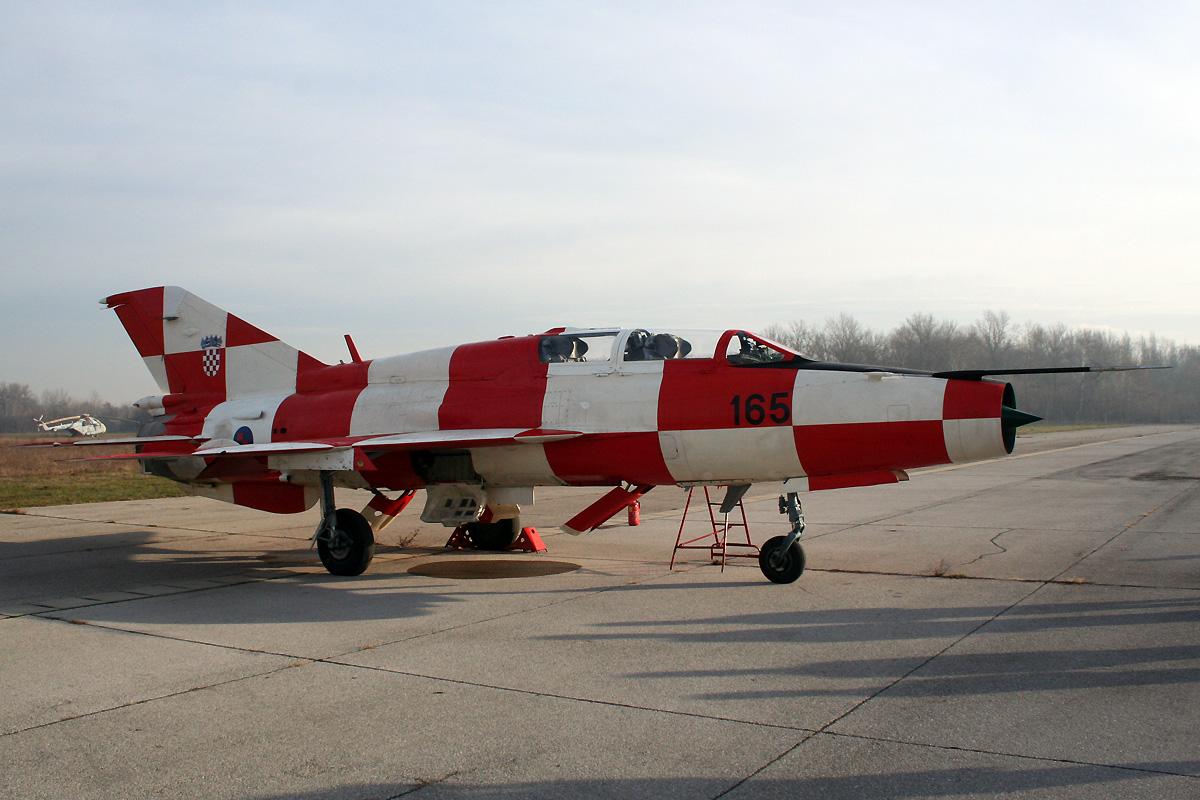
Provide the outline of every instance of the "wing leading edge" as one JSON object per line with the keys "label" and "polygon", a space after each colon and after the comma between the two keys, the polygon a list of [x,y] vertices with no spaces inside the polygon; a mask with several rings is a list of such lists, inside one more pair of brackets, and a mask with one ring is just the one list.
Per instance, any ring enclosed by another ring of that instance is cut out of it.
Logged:
{"label": "wing leading edge", "polygon": [[[569,439],[584,435],[578,431],[515,428],[511,429],[478,429],[401,433],[361,437],[341,437],[326,439],[239,444],[232,440],[205,440],[184,436],[136,437],[118,439],[53,442],[34,446],[77,446],[82,444],[141,445],[151,449],[137,453],[87,457],[79,460],[121,460],[130,459],[171,460],[188,457],[216,458],[235,457],[281,457],[319,453],[349,452],[355,449],[374,453],[397,451],[455,449],[533,444]],[[157,451],[155,444],[176,444],[184,442],[201,443],[194,450]]]}

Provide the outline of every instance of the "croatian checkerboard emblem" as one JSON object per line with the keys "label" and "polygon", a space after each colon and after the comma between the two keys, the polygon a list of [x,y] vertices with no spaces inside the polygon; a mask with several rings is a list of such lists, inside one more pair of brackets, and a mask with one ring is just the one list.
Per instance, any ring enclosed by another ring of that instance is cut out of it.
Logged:
{"label": "croatian checkerboard emblem", "polygon": [[201,347],[203,351],[202,363],[204,374],[209,377],[215,377],[218,373],[220,369],[221,357],[221,349],[223,341],[221,337],[213,335],[204,337],[201,342]]}

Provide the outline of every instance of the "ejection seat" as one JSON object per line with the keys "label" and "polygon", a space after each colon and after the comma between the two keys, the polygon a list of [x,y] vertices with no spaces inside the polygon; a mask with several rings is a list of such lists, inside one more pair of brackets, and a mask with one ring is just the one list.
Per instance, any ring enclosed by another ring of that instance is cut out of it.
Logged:
{"label": "ejection seat", "polygon": [[588,350],[588,343],[577,337],[564,335],[548,336],[542,339],[539,346],[539,357],[542,363],[555,363],[578,362],[586,361],[585,356]]}

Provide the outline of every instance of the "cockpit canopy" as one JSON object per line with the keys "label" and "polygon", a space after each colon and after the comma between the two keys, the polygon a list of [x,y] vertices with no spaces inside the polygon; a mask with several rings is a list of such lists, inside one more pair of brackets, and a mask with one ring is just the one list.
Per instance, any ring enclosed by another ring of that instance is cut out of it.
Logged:
{"label": "cockpit canopy", "polygon": [[542,363],[591,363],[607,361],[636,362],[678,360],[721,360],[731,365],[742,366],[796,360],[811,360],[802,355],[766,338],[741,330],[724,331],[679,329],[638,328],[622,330],[594,329],[568,329],[546,333],[539,341],[539,358]]}

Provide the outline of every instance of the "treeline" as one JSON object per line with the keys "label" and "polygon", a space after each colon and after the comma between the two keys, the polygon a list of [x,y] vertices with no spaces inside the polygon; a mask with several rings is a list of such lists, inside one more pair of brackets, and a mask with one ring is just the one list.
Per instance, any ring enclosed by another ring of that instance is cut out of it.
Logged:
{"label": "treeline", "polygon": [[917,313],[887,334],[872,331],[845,313],[816,325],[800,321],[769,326],[762,333],[813,358],[844,363],[879,365],[929,370],[1081,366],[1164,365],[1173,369],[1150,371],[1006,377],[1013,385],[1020,408],[1055,423],[1200,423],[1200,346],[1178,346],[1171,340],[1085,329],[1069,329],[1065,325],[1015,324],[1006,312],[988,312],[969,327]]}
{"label": "treeline", "polygon": [[109,432],[118,433],[135,433],[141,424],[149,418],[147,414],[130,406],[115,406],[103,400],[94,392],[88,400],[79,400],[72,397],[64,390],[53,390],[35,394],[28,385],[16,383],[0,383],[0,433],[36,434],[39,430],[34,420],[40,416],[47,420],[83,414],[89,414],[99,419],[106,425]]}

